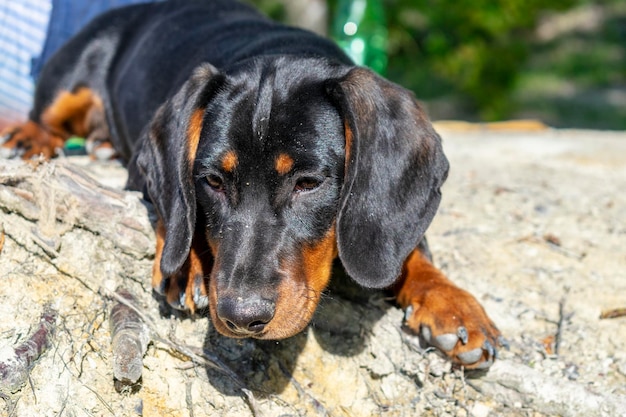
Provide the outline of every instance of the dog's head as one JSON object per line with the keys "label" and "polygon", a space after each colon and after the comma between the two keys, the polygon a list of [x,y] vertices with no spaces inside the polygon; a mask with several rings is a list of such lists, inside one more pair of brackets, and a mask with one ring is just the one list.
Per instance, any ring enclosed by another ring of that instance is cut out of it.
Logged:
{"label": "dog's head", "polygon": [[286,338],[306,327],[329,280],[332,261],[338,254],[348,274],[359,284],[377,289],[389,286],[399,277],[404,259],[416,247],[434,215],[440,200],[440,189],[449,169],[439,139],[411,93],[365,69],[333,65],[318,59],[279,58],[258,61],[225,76],[208,64],[198,68],[177,94],[160,108],[140,148],[136,161],[166,232],[159,265],[165,277],[178,272],[188,256],[194,231],[201,230],[214,257],[209,283],[210,312],[215,326],[222,333],[231,337]]}

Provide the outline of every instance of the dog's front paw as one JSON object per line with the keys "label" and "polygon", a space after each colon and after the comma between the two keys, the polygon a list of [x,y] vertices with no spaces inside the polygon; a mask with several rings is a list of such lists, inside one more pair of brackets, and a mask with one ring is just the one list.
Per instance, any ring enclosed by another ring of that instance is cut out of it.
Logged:
{"label": "dog's front paw", "polygon": [[160,266],[162,252],[164,245],[166,231],[163,223],[158,221],[156,231],[157,242],[152,274],[152,288],[158,294],[164,297],[168,304],[175,309],[194,313],[207,307],[209,300],[207,291],[208,285],[208,279],[213,263],[213,259],[203,239],[196,237],[193,241],[187,259],[179,271],[171,276],[163,276]]}
{"label": "dog's front paw", "polygon": [[36,156],[41,155],[47,159],[54,157],[59,149],[63,147],[64,140],[61,138],[50,133],[33,121],[28,121],[22,124],[12,126],[4,130],[0,135],[0,157],[7,159],[17,158],[30,159]]}
{"label": "dog's front paw", "polygon": [[164,278],[160,275],[156,280],[154,274],[152,283],[155,292],[164,297],[169,305],[178,310],[194,312],[208,307],[208,296],[206,291],[206,287],[202,273],[195,273],[188,271],[183,271],[171,277]]}
{"label": "dog's front paw", "polygon": [[437,348],[454,362],[468,369],[484,369],[490,367],[497,356],[497,349],[506,344],[500,332],[486,314],[483,308],[471,294],[453,285],[444,283],[429,288],[421,293],[414,294],[406,308],[404,323],[405,328],[420,336],[420,339],[428,345]]}

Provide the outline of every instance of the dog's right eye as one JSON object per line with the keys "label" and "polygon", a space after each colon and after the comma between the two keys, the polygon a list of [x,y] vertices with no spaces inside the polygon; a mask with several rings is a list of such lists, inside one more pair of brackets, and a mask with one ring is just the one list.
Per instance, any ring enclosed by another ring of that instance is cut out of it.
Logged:
{"label": "dog's right eye", "polygon": [[297,193],[312,191],[319,187],[323,180],[315,177],[303,177],[299,178],[294,187],[294,192]]}
{"label": "dog's right eye", "polygon": [[210,188],[218,192],[223,192],[224,190],[224,185],[223,180],[219,176],[213,175],[209,175],[206,177],[206,181]]}

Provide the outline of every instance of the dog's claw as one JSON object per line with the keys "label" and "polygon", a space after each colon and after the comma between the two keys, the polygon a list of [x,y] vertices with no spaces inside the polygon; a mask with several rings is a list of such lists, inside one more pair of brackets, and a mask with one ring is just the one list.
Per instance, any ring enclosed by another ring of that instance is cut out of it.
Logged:
{"label": "dog's claw", "polygon": [[468,343],[468,333],[467,329],[463,326],[460,326],[457,331],[457,336],[460,341],[461,339],[462,344],[465,345]]}
{"label": "dog's claw", "polygon": [[12,159],[20,157],[27,151],[22,147],[20,143],[18,143],[18,146],[7,146],[9,147],[2,146],[13,138],[16,132],[14,131],[10,131],[1,136],[0,137],[0,159]]}
{"label": "dog's claw", "polygon": [[24,149],[20,147],[8,147],[0,146],[0,158],[7,159],[11,159],[20,157],[25,153],[25,149]]}
{"label": "dog's claw", "polygon": [[194,297],[194,303],[196,304],[196,308],[201,309],[207,308],[209,304],[209,300],[207,296],[205,295],[201,295],[198,297]]}
{"label": "dog's claw", "polygon": [[420,335],[424,340],[424,341],[430,345],[431,343],[432,345],[432,335],[431,330],[429,326],[422,326],[420,330]]}
{"label": "dog's claw", "polygon": [[508,350],[510,349],[510,345],[508,341],[501,335],[499,335],[496,341],[498,346],[500,346]]}
{"label": "dog's claw", "polygon": [[112,160],[116,153],[114,149],[113,148],[99,147],[94,150],[93,155],[98,161],[107,161]]}
{"label": "dog's claw", "polygon": [[185,303],[186,296],[185,292],[180,292],[177,298],[174,298],[170,300],[167,300],[170,307],[174,308],[174,309],[183,311],[187,309]]}
{"label": "dog's claw", "polygon": [[164,296],[166,293],[168,286],[169,288],[170,278],[168,277],[164,277],[160,282],[158,286],[153,287],[157,294]]}
{"label": "dog's claw", "polygon": [[486,340],[483,345],[483,350],[485,350],[488,354],[488,359],[495,358],[497,354],[497,352],[493,345],[487,340]]}
{"label": "dog's claw", "polygon": [[12,148],[0,147],[0,158],[5,159],[11,159],[13,156],[15,152],[16,151]]}
{"label": "dog's claw", "polygon": [[194,290],[193,300],[196,306],[196,308],[201,309],[206,308],[208,305],[208,297],[207,295],[203,295],[201,289],[200,285],[202,285],[202,280],[200,279],[196,279]]}
{"label": "dog's claw", "polygon": [[414,309],[412,305],[410,305],[406,308],[404,316],[404,322],[406,323],[410,318],[413,315]]}

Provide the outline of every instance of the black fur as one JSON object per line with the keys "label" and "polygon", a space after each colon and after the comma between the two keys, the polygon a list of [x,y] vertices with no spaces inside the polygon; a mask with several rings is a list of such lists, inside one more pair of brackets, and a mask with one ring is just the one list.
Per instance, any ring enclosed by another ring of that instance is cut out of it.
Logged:
{"label": "black fur", "polygon": [[[247,6],[227,0],[198,1],[182,0],[126,7],[100,16],[65,46],[43,69],[32,116],[35,121],[60,89],[72,90],[83,85],[92,89],[103,99],[112,142],[129,165],[129,188],[146,190],[165,226],[167,235],[160,268],[165,276],[178,272],[188,255],[194,230],[201,230],[209,239],[220,240],[220,261],[213,277],[230,285],[236,280],[240,288],[270,288],[276,283],[281,264],[305,245],[321,240],[335,224],[340,257],[352,279],[367,287],[387,287],[397,279],[406,256],[417,246],[436,211],[448,167],[439,138],[410,93],[367,70],[356,66],[331,42],[306,31],[273,23]],[[197,109],[205,109],[196,162],[190,163],[186,136],[190,117]],[[273,169],[274,158],[281,151],[295,157],[295,169],[283,177]],[[229,149],[239,156],[238,167],[232,174],[221,170],[219,159]],[[319,181],[314,191],[294,192],[299,181]],[[346,151],[345,123],[353,133],[353,140]],[[222,188],[211,187],[206,180],[216,177],[222,182]]]}
{"label": "black fur", "polygon": [[345,77],[331,83],[330,91],[340,104],[340,110],[351,126],[354,137],[338,214],[337,238],[340,258],[349,275],[364,286],[380,288],[391,285],[399,275],[405,258],[416,248],[435,214],[441,198],[440,188],[447,176],[448,164],[440,146],[439,138],[417,104],[411,93],[363,69],[352,69]]}

